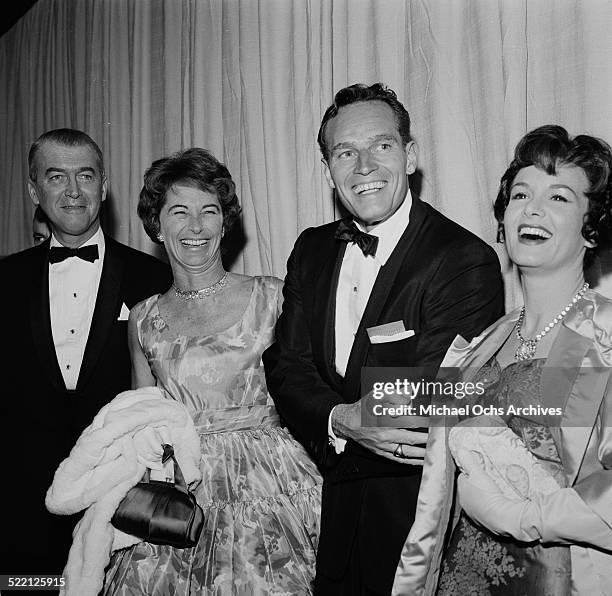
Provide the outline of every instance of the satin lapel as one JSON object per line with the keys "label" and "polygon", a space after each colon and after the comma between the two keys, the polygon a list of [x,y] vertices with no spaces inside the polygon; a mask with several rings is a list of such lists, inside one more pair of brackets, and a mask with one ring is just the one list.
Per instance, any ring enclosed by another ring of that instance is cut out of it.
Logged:
{"label": "satin lapel", "polygon": [[105,236],[106,243],[104,261],[93,317],[77,384],[77,389],[81,388],[93,371],[106,341],[119,314],[119,293],[124,272],[124,264],[112,239]]}
{"label": "satin lapel", "polygon": [[[402,266],[414,253],[413,246],[418,243],[424,222],[427,216],[419,200],[416,199],[410,214],[410,222],[387,263],[380,271],[375,283],[355,338],[354,344],[349,360],[345,377],[347,384],[345,391],[347,395],[358,398],[358,390],[360,382],[361,368],[365,362],[369,345],[369,339],[367,333],[367,328],[377,325],[386,300]],[[483,334],[482,341],[477,349],[473,350],[467,357],[467,361],[461,365],[480,368],[503,343],[511,331],[518,317],[518,311],[508,314]]]}
{"label": "satin lapel", "polygon": [[367,334],[367,329],[378,324],[381,313],[388,298],[391,289],[396,280],[401,267],[412,258],[415,252],[412,248],[418,241],[422,233],[423,223],[427,217],[426,212],[418,198],[414,197],[410,215],[409,223],[385,265],[380,269],[359,325],[347,365],[346,376],[345,395],[354,400],[359,398],[358,392],[361,379],[361,369],[365,362],[369,345],[369,338]]}
{"label": "satin lapel", "polygon": [[[473,376],[499,349],[504,343],[514,328],[520,311],[516,310],[506,315],[474,339],[470,345],[474,344],[474,348],[470,350],[468,354],[461,356],[462,349],[457,350],[461,359],[457,362],[452,362],[449,358],[445,357],[443,365],[453,367],[460,366],[464,372],[463,380],[470,380]],[[454,349],[455,341],[449,351]]]}
{"label": "satin lapel", "polygon": [[542,374],[542,401],[544,407],[563,407],[563,415],[560,428],[551,425],[551,431],[559,450],[569,487],[572,486],[578,474],[587,445],[591,435],[610,374],[610,370],[601,359],[592,340],[563,325],[552,347]]}
{"label": "satin lapel", "polygon": [[325,363],[328,368],[330,378],[335,379],[339,388],[342,381],[335,368],[335,320],[336,294],[340,270],[346,248],[346,242],[335,241],[334,245],[337,249],[335,255],[329,254],[324,258],[317,260],[317,276],[313,294],[313,352],[322,354]]}
{"label": "satin lapel", "polygon": [[40,361],[46,372],[52,387],[57,391],[65,391],[66,389],[57,358],[53,338],[50,317],[48,256],[50,241],[46,241],[37,256],[37,260],[32,263],[32,269],[31,288],[29,302],[30,321],[32,338]]}

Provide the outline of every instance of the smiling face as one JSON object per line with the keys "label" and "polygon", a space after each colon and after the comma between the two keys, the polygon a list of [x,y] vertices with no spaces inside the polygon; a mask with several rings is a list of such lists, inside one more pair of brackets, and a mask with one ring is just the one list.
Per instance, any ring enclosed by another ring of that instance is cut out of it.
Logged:
{"label": "smiling face", "polygon": [[337,115],[329,121],[326,131],[326,144],[330,148],[328,161],[325,165],[326,177],[331,188],[335,189],[342,204],[367,230],[390,217],[403,204],[408,188],[407,174],[415,172],[417,163],[415,143],[409,142],[406,146],[402,142],[393,110],[383,101],[368,101],[354,103],[340,108]]}
{"label": "smiling face", "polygon": [[223,232],[223,213],[217,195],[189,186],[177,184],[167,192],[165,203],[160,212],[159,220],[161,233],[164,237],[164,243],[175,277],[178,267],[193,273],[204,272],[212,268],[220,262],[220,245]]}
{"label": "smiling face", "polygon": [[73,248],[79,247],[91,237],[99,228],[99,213],[101,202],[105,200],[107,187],[106,180],[100,169],[95,151],[87,145],[77,146],[67,146],[48,141],[40,146],[35,156],[36,168],[36,180],[27,182],[30,196],[35,205],[40,205],[49,220],[51,229],[59,242],[65,246]]}
{"label": "smiling face", "polygon": [[535,166],[530,166],[519,170],[510,189],[510,198],[504,214],[504,234],[509,257],[523,270],[533,268],[543,268],[551,271],[568,270],[581,274],[586,247],[591,246],[581,234],[584,216],[588,208],[588,199],[585,193],[589,191],[589,183],[583,170],[577,167],[560,165],[556,169],[556,175],[550,175]]}

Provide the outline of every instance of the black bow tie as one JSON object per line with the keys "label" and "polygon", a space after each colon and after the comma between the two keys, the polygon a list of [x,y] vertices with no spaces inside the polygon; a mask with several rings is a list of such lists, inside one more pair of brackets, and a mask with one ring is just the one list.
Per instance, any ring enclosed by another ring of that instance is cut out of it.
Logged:
{"label": "black bow tie", "polygon": [[74,249],[61,246],[59,247],[55,246],[50,248],[49,253],[49,262],[52,264],[61,262],[70,257],[77,257],[92,263],[99,258],[98,250],[98,246],[94,244]]}
{"label": "black bow tie", "polygon": [[334,236],[336,240],[355,243],[362,251],[364,256],[375,255],[378,243],[378,237],[363,232],[358,229],[354,222],[347,222],[343,220],[339,224]]}

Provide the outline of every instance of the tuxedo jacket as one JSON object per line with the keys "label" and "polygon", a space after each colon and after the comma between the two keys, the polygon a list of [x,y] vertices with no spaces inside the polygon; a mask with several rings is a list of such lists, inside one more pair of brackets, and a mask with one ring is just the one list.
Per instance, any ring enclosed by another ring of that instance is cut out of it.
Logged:
{"label": "tuxedo jacket", "polygon": [[76,389],[67,391],[58,363],[52,336],[49,305],[48,266],[49,240],[40,245],[10,256],[0,262],[0,277],[4,283],[0,298],[4,335],[0,348],[0,425],[5,457],[4,462],[12,471],[8,491],[6,480],[0,501],[4,519],[2,552],[0,558],[1,572],[24,571],[43,573],[48,569],[60,574],[69,546],[71,522],[46,512],[43,500],[58,465],[68,454],[81,432],[91,421],[100,408],[121,392],[131,387],[131,367],[127,339],[127,320],[119,320],[123,304],[130,308],[153,293],[165,291],[171,283],[171,269],[159,260],[121,244],[105,235],[105,256],[93,315]]}
{"label": "tuxedo jacket", "polygon": [[[414,196],[408,225],[391,256],[379,272],[355,337],[344,378],[335,371],[335,300],[339,271],[347,244],[333,238],[339,222],[305,230],[299,237],[289,258],[284,290],[284,307],[276,328],[276,342],[263,354],[268,387],[283,420],[318,463],[324,475],[322,525],[317,561],[317,575],[337,579],[348,573],[366,575],[364,590],[379,594],[390,591],[402,547],[413,520],[420,479],[420,467],[394,463],[349,441],[343,454],[337,456],[329,444],[327,426],[330,411],[337,404],[354,402],[361,398],[360,381],[362,367],[422,367],[436,369],[456,334],[472,338],[503,313],[503,289],[498,259],[494,251],[481,240]],[[371,327],[399,321],[415,335],[395,342],[371,344],[366,330]]]}

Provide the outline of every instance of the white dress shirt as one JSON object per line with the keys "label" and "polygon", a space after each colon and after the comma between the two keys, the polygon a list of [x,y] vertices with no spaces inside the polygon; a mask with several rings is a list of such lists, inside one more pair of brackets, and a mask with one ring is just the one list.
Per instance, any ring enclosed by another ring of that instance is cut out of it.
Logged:
{"label": "white dress shirt", "polygon": [[[412,204],[411,192],[408,190],[405,200],[392,216],[366,232],[379,238],[375,256],[365,256],[356,243],[347,244],[340,271],[336,295],[335,328],[335,367],[337,372],[344,377],[357,330],[369,299],[373,287],[381,267],[384,266],[397,245],[409,222],[409,215]],[[346,441],[334,435],[331,424],[333,408],[328,421],[328,434],[338,453],[343,452]],[[355,222],[359,230],[366,231],[359,223]]]}
{"label": "white dress shirt", "polygon": [[[76,388],[96,301],[105,251],[104,235],[99,229],[83,246],[97,245],[99,258],[92,263],[77,257],[70,257],[58,263],[49,264],[49,297],[51,328],[58,362],[67,389],[72,390]],[[54,247],[63,246],[53,235],[49,246]]]}

